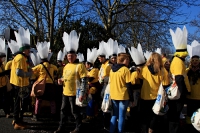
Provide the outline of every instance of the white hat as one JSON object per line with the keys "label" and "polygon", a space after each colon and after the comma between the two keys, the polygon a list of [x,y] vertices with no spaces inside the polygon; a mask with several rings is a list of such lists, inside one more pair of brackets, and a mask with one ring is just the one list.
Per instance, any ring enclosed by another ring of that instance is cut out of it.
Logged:
{"label": "white hat", "polygon": [[126,52],[125,48],[121,45],[119,45],[118,48],[118,53],[117,51],[118,54],[122,53],[126,53]]}
{"label": "white hat", "polygon": [[41,60],[39,54],[36,50],[32,50],[34,51],[31,53],[30,52],[30,57],[34,66],[36,66],[36,65],[40,64]]}
{"label": "white hat", "polygon": [[188,33],[186,27],[184,26],[182,31],[178,26],[177,28],[175,32],[175,34],[172,29],[170,29],[170,33],[172,37],[172,41],[176,50],[176,52],[182,52],[187,51],[187,39]]}
{"label": "white hat", "polygon": [[197,56],[200,57],[200,43],[198,41],[194,40],[191,44],[192,45],[187,45],[187,50],[190,57],[191,59],[193,56]]}
{"label": "white hat", "polygon": [[59,61],[63,61],[65,56],[64,50],[63,48],[63,52],[60,50],[57,55],[57,60]]}
{"label": "white hat", "polygon": [[154,51],[157,53],[161,55],[161,48],[158,48]]}
{"label": "white hat", "polygon": [[50,50],[50,42],[45,42],[47,41],[43,42],[37,42],[37,43],[36,47],[39,55],[41,59],[48,59],[49,57],[49,56],[53,55],[49,52]]}
{"label": "white hat", "polygon": [[0,57],[5,57],[6,55],[5,42],[5,38],[4,40],[0,38]]}
{"label": "white hat", "polygon": [[152,53],[153,52],[146,51],[144,54],[144,55],[147,61],[149,59]]}
{"label": "white hat", "polygon": [[9,42],[8,41],[8,45],[12,53],[12,54],[16,54],[19,50],[19,46],[16,41],[12,40]]}
{"label": "white hat", "polygon": [[88,47],[87,52],[87,62],[89,62],[93,64],[95,63],[93,62],[95,62],[98,55],[97,52],[98,52],[97,48],[92,48],[91,51]]}
{"label": "white hat", "polygon": [[17,43],[19,47],[19,51],[21,51],[21,52],[25,49],[30,49],[30,34],[29,29],[26,30],[22,27],[21,26],[18,30],[18,32],[14,31],[15,36],[17,41]]}
{"label": "white hat", "polygon": [[65,49],[67,53],[76,53],[78,49],[79,45],[79,39],[80,35],[78,36],[76,31],[74,30],[73,30],[69,33],[71,34],[67,34],[66,32],[63,33],[63,37],[62,38],[65,45]]}
{"label": "white hat", "polygon": [[115,39],[115,41],[111,38],[110,38],[107,43],[107,45],[105,45],[105,49],[107,54],[109,57],[113,56],[117,56],[118,48],[118,43]]}
{"label": "white hat", "polygon": [[191,118],[191,122],[194,127],[194,128],[200,132],[200,109],[197,109],[193,114]]}
{"label": "white hat", "polygon": [[[128,49],[131,56],[133,60],[137,66],[143,65],[145,63],[145,59],[143,53],[141,53],[141,51],[133,47],[130,48],[132,49]],[[138,47],[139,49],[141,48],[139,47]],[[138,45],[140,45],[139,43]]]}
{"label": "white hat", "polygon": [[107,54],[107,53],[105,49],[106,46],[104,46],[108,44],[107,43],[103,41],[102,40],[99,44],[98,55],[103,56],[105,56],[106,58]]}
{"label": "white hat", "polygon": [[79,60],[79,62],[84,62],[85,61],[84,56],[82,53],[78,53],[77,56],[77,57]]}

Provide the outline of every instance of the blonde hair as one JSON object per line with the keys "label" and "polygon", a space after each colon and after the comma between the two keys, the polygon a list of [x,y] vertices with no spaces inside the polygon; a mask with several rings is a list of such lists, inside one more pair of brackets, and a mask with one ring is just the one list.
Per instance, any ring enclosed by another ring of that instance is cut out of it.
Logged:
{"label": "blonde hair", "polygon": [[148,66],[152,65],[154,69],[155,72],[158,73],[160,72],[162,67],[163,67],[162,58],[160,54],[153,52],[150,57],[146,63],[147,67]]}
{"label": "blonde hair", "polygon": [[130,56],[126,53],[120,53],[119,55],[118,53],[117,60],[117,64],[123,64],[124,60],[128,58],[129,60]]}

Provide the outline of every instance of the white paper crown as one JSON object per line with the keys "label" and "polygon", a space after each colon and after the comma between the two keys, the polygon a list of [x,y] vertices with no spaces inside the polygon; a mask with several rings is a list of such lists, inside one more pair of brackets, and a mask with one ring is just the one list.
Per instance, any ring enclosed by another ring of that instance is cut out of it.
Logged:
{"label": "white paper crown", "polygon": [[67,52],[74,51],[75,53],[78,49],[79,45],[79,39],[80,35],[78,36],[76,31],[74,30],[73,30],[69,33],[71,34],[67,34],[65,31],[62,38],[65,45],[66,51]]}
{"label": "white paper crown", "polygon": [[65,54],[65,53],[60,50],[57,55],[57,60],[62,61],[64,60]]}
{"label": "white paper crown", "polygon": [[106,52],[108,56],[116,55],[117,57],[118,47],[118,43],[115,39],[115,42],[111,37],[106,44],[105,47]]}
{"label": "white paper crown", "polygon": [[34,50],[31,54],[30,52],[30,57],[34,66],[38,65],[39,63],[40,65],[41,60],[39,55],[37,51]]}
{"label": "white paper crown", "polygon": [[105,49],[105,45],[107,45],[107,43],[103,41],[102,40],[99,44],[98,55],[102,55],[107,56],[107,53]]}
{"label": "white paper crown", "polygon": [[4,56],[6,52],[5,45],[5,38],[4,41],[1,37],[0,40],[0,54],[4,54]]}
{"label": "white paper crown", "polygon": [[158,48],[154,51],[157,53],[161,55],[161,48]]}
{"label": "white paper crown", "polygon": [[145,63],[145,59],[143,53],[142,53],[139,51],[137,51],[139,50],[133,47],[130,48],[132,49],[128,49],[131,56],[136,65],[140,65]]}
{"label": "white paper crown", "polygon": [[191,44],[192,45],[187,45],[187,50],[190,57],[190,58],[194,56],[195,56],[195,55],[200,57],[200,43],[198,41],[194,40]]}
{"label": "white paper crown", "polygon": [[87,52],[87,62],[89,62],[93,64],[95,63],[93,62],[95,62],[98,55],[97,52],[98,52],[97,48],[92,48],[91,51],[88,47]]}
{"label": "white paper crown", "polygon": [[126,52],[125,48],[121,45],[119,45],[118,48],[118,54],[122,53],[126,53]]}
{"label": "white paper crown", "polygon": [[153,52],[146,51],[144,54],[144,55],[147,61],[149,59],[152,53]]}
{"label": "white paper crown", "polygon": [[8,41],[8,45],[12,53],[13,54],[17,53],[19,50],[19,46],[16,41],[12,40],[9,42]]}
{"label": "white paper crown", "polygon": [[77,57],[79,60],[79,62],[84,62],[85,61],[84,56],[82,53],[78,53],[77,56]]}
{"label": "white paper crown", "polygon": [[36,47],[39,55],[41,59],[48,59],[50,52],[49,54],[50,48],[50,42],[45,42],[47,41],[43,42],[37,42],[37,43]]}
{"label": "white paper crown", "polygon": [[20,48],[26,45],[30,45],[30,34],[29,29],[26,30],[22,27],[21,26],[18,30],[18,32],[14,31],[15,36],[17,41],[17,43],[19,47]]}
{"label": "white paper crown", "polygon": [[200,109],[198,109],[198,110],[194,112],[191,118],[191,122],[195,129],[199,131],[200,133]]}
{"label": "white paper crown", "polygon": [[187,39],[188,33],[186,28],[184,25],[183,30],[181,30],[178,26],[175,32],[174,34],[174,32],[171,28],[170,30],[170,33],[172,37],[172,41],[176,50],[185,50],[186,52],[187,48]]}

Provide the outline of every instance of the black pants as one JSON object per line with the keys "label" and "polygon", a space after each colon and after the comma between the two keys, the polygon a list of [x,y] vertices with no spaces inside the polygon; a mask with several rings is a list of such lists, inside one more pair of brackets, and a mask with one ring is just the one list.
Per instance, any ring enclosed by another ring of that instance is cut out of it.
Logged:
{"label": "black pants", "polygon": [[14,107],[13,116],[16,123],[18,123],[22,121],[23,117],[24,110],[26,106],[24,101],[27,101],[26,97],[25,99],[20,98],[18,95],[20,88],[19,86],[15,86],[15,84],[13,90],[14,88],[14,96],[15,100],[14,103]]}
{"label": "black pants", "polygon": [[75,119],[76,125],[76,129],[78,129],[79,130],[82,123],[82,120],[80,112],[80,107],[76,105],[75,104],[76,96],[67,96],[63,95],[62,98],[61,114],[60,128],[63,129],[67,120],[68,116],[69,116],[70,112],[72,113]]}
{"label": "black pants", "polygon": [[7,87],[5,86],[3,87],[1,87],[0,90],[0,102],[1,108],[3,108],[5,114],[10,114],[10,92],[7,92]]}
{"label": "black pants", "polygon": [[187,99],[187,116],[191,117],[194,112],[198,109],[200,108],[200,100]]}
{"label": "black pants", "polygon": [[185,100],[182,96],[180,99],[176,100],[169,100],[168,102],[169,108],[168,112],[167,116],[168,114],[169,126],[169,133],[179,133],[180,131],[179,122],[180,118],[180,114],[183,108]]}

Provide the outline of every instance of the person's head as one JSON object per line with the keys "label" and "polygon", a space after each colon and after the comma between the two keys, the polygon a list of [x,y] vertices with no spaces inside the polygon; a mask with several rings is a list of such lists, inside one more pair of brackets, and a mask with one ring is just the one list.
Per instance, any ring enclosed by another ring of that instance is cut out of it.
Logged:
{"label": "person's head", "polygon": [[62,66],[62,61],[58,60],[57,61],[58,66]]}
{"label": "person's head", "polygon": [[130,60],[130,56],[126,53],[120,53],[119,55],[118,53],[117,60],[117,64],[123,64],[127,66],[128,67]]}
{"label": "person's head", "polygon": [[195,67],[198,66],[200,62],[199,57],[200,56],[193,56],[190,61],[191,66]]}
{"label": "person's head", "polygon": [[152,65],[154,69],[154,72],[158,73],[159,71],[160,73],[161,67],[163,67],[162,59],[161,55],[155,52],[153,52],[148,60],[147,59],[146,65],[148,66]]}
{"label": "person's head", "polygon": [[99,54],[98,59],[100,62],[100,63],[104,63],[106,60],[106,59],[105,55],[100,55]]}
{"label": "person's head", "polygon": [[3,63],[5,61],[6,57],[5,53],[0,53],[0,63]]}
{"label": "person's head", "polygon": [[28,44],[23,46],[18,50],[23,53],[27,56],[29,56],[30,52],[30,44],[29,46]]}
{"label": "person's head", "polygon": [[74,52],[71,52],[67,53],[67,59],[69,63],[74,63],[77,57],[76,53]]}
{"label": "person's head", "polygon": [[112,64],[116,64],[117,62],[117,55],[112,55],[111,57],[110,55],[109,62]]}
{"label": "person's head", "polygon": [[87,70],[88,69],[94,66],[93,65],[93,64],[89,62],[85,62],[85,66]]}

